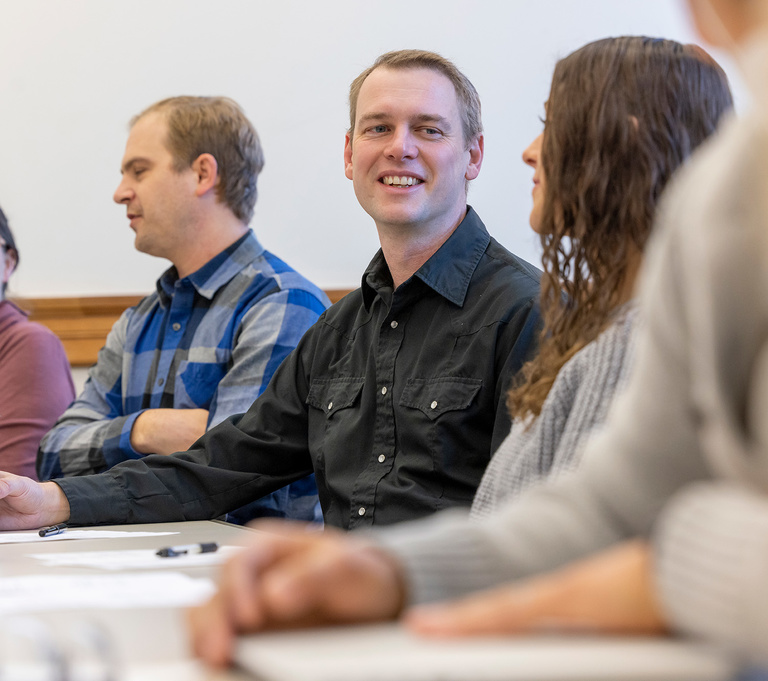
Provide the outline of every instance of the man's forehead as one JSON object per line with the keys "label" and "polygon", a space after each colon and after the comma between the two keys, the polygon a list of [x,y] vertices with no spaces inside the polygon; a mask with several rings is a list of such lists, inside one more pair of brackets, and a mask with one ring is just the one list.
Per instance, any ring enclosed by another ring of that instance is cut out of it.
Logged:
{"label": "man's forehead", "polygon": [[[368,115],[371,107],[377,108],[381,100],[390,100],[397,105],[411,101],[416,107],[422,99],[440,100],[444,106],[440,107],[458,110],[458,97],[453,84],[448,77],[439,71],[424,67],[393,68],[382,66],[373,70],[362,84],[357,101],[357,118]],[[443,115],[448,112],[434,110],[429,113]]]}
{"label": "man's forehead", "polygon": [[169,153],[166,145],[167,125],[163,117],[153,112],[137,120],[131,128],[127,139],[124,157],[124,164],[137,157],[145,157],[162,155],[164,151]]}

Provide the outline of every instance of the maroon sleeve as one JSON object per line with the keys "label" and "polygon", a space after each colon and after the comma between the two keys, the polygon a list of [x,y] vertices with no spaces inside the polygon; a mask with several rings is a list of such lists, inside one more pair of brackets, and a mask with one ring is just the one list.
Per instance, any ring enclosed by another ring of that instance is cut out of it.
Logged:
{"label": "maroon sleeve", "polygon": [[0,339],[0,469],[36,479],[35,464],[37,450],[41,439],[74,398],[74,389],[69,364],[60,341],[50,330],[38,324],[24,320],[7,328]]}

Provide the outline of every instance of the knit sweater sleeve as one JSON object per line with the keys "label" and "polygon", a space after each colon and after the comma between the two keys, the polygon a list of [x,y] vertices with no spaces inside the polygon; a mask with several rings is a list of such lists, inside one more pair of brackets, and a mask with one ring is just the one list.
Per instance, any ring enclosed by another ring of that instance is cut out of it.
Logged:
{"label": "knit sweater sleeve", "polygon": [[679,631],[716,641],[735,650],[750,654],[757,664],[768,664],[768,651],[765,646],[768,635],[768,590],[765,585],[768,568],[768,501],[765,496],[729,483],[703,483],[691,486],[680,493],[664,512],[655,533],[656,581],[668,619]]}

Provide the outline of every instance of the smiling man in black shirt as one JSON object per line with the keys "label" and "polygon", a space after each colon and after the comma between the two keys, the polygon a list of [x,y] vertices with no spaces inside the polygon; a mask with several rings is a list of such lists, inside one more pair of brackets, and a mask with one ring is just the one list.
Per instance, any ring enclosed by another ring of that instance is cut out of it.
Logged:
{"label": "smiling man in black shirt", "polygon": [[375,221],[381,247],[364,274],[361,287],[324,313],[274,375],[267,389],[245,415],[235,416],[206,433],[189,451],[126,462],[102,474],[39,484],[14,476],[0,474],[0,528],[34,527],[64,521],[79,524],[189,520],[215,517],[314,472],[326,523],[348,529],[417,518],[451,506],[469,504],[490,457],[510,428],[504,398],[511,379],[534,349],[540,323],[536,307],[539,272],[491,239],[477,214],[466,203],[467,186],[480,172],[484,147],[479,100],[472,84],[450,62],[432,53],[409,50],[385,54],[353,82],[350,92],[350,127],[345,140],[345,172],[361,205]]}

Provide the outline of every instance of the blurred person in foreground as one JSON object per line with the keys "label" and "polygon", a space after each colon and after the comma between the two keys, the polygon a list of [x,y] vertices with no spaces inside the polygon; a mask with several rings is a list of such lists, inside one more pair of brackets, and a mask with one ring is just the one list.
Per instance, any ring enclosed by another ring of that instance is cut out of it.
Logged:
{"label": "blurred person in foreground", "polygon": [[[431,636],[539,632],[542,628],[624,634],[673,632],[716,641],[756,664],[768,664],[768,617],[765,573],[768,548],[768,351],[764,330],[768,316],[768,191],[768,107],[766,103],[768,3],[742,0],[690,3],[704,36],[737,48],[756,95],[755,109],[742,120],[730,122],[679,177],[665,201],[647,257],[640,295],[641,318],[635,365],[625,392],[616,400],[604,430],[589,443],[580,468],[556,481],[536,487],[479,523],[442,516],[368,536],[309,535],[303,530],[263,524],[274,532],[227,566],[218,596],[191,616],[197,651],[218,665],[227,660],[234,632],[288,624],[378,620],[404,615],[409,627]],[[425,602],[455,598],[459,601],[429,605]]]}
{"label": "blurred person in foreground", "polygon": [[0,290],[0,468],[19,475],[29,476],[36,479],[35,466],[36,453],[41,439],[74,398],[74,389],[69,364],[60,340],[47,327],[28,321],[27,315],[12,302],[6,299],[6,291],[9,279],[19,263],[19,251],[4,212],[0,211],[0,272],[2,279]]}

